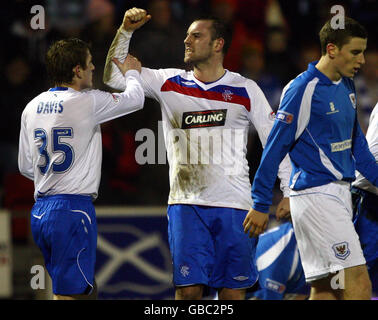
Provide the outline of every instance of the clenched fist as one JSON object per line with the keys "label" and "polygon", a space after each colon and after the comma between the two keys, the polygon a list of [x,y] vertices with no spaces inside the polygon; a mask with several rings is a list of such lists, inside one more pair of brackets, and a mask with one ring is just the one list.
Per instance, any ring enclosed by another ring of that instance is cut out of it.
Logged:
{"label": "clenched fist", "polygon": [[127,10],[125,13],[122,25],[125,30],[128,31],[134,31],[139,28],[151,19],[151,15],[147,15],[147,14],[146,10],[134,7],[134,8]]}

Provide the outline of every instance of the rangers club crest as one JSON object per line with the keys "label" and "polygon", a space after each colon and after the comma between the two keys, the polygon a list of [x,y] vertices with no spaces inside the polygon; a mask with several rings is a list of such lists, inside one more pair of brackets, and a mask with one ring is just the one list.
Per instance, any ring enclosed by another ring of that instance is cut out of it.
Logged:
{"label": "rangers club crest", "polygon": [[190,272],[189,269],[190,269],[189,266],[185,265],[182,265],[180,268],[180,273],[181,273],[183,277],[187,277],[188,276]]}
{"label": "rangers club crest", "polygon": [[336,257],[340,259],[344,260],[350,255],[350,251],[347,242],[342,242],[333,245],[332,248],[334,252]]}
{"label": "rangers club crest", "polygon": [[222,94],[223,99],[227,102],[227,101],[231,101],[232,99],[233,92],[232,92],[229,90],[225,90]]}

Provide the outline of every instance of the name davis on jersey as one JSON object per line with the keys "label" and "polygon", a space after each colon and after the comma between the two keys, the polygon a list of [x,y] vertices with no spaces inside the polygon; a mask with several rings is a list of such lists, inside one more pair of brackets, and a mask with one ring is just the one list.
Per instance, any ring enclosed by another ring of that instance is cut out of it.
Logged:
{"label": "name davis on jersey", "polygon": [[224,126],[226,118],[227,109],[219,109],[217,110],[195,111],[187,112],[183,112],[182,123],[181,129],[185,129],[204,127]]}

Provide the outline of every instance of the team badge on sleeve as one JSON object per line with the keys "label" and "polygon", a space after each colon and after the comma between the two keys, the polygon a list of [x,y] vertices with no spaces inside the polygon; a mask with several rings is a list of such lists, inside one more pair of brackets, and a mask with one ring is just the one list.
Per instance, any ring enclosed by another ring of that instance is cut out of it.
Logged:
{"label": "team badge on sleeve", "polygon": [[115,103],[118,103],[120,100],[118,95],[116,94],[112,94],[114,93],[111,94]]}
{"label": "team badge on sleeve", "polygon": [[275,119],[285,123],[290,124],[293,120],[294,117],[293,114],[286,112],[287,111],[278,110],[276,115]]}
{"label": "team badge on sleeve", "polygon": [[278,293],[282,293],[284,292],[286,288],[285,285],[277,281],[272,280],[268,278],[265,281],[265,287],[268,289]]}
{"label": "team badge on sleeve", "polygon": [[273,110],[269,115],[269,120],[274,121],[276,116],[276,114]]}

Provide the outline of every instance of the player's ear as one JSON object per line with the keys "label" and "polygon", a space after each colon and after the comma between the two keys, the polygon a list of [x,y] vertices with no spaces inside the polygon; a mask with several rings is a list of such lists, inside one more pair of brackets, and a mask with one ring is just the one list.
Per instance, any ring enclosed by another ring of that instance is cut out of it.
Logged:
{"label": "player's ear", "polygon": [[326,49],[326,51],[328,55],[331,59],[334,59],[337,54],[339,49],[338,48],[335,44],[331,43],[328,43]]}
{"label": "player's ear", "polygon": [[81,73],[82,69],[81,69],[80,65],[76,65],[72,70],[74,74],[74,78],[75,76],[78,77],[80,80],[81,78]]}
{"label": "player's ear", "polygon": [[215,49],[217,52],[221,52],[223,48],[225,42],[223,38],[219,38],[215,40]]}

